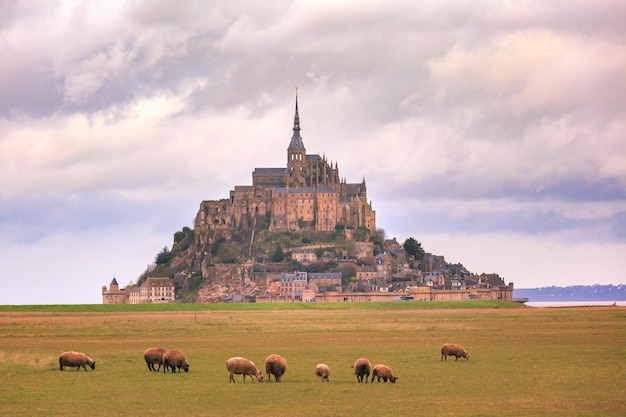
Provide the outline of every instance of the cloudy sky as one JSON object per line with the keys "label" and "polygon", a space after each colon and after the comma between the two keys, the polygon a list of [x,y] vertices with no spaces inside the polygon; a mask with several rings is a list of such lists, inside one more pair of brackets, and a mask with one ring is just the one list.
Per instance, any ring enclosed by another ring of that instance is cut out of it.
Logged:
{"label": "cloudy sky", "polygon": [[626,283],[626,8],[620,0],[439,1],[176,1],[172,0],[94,1],[0,1],[0,260],[1,304],[101,303],[101,287],[116,277],[122,287],[136,280],[163,246],[171,247],[173,233],[192,223],[201,200],[225,198],[234,185],[250,185],[253,168],[286,166],[286,150],[292,133],[295,87],[299,86],[299,106],[303,140],[308,152],[323,154],[339,165],[341,175],[353,183],[365,177],[380,229],[401,241],[412,235],[430,252],[464,264],[471,272],[496,272],[519,288],[556,285]]}

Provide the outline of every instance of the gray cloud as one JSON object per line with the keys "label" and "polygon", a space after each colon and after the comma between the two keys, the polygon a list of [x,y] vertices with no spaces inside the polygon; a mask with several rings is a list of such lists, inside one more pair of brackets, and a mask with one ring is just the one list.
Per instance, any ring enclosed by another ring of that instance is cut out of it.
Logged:
{"label": "gray cloud", "polygon": [[338,162],[342,176],[352,183],[365,178],[382,227],[400,235],[422,233],[455,235],[487,233],[576,242],[598,242],[620,249],[625,237],[626,151],[622,141],[626,135],[626,84],[625,9],[619,1],[469,2],[420,4],[410,1],[366,2],[212,2],[178,2],[163,0],[123,2],[10,2],[0,4],[0,180],[0,222],[5,233],[0,250],[19,244],[65,241],[64,231],[87,236],[109,230],[117,223],[169,239],[172,232],[190,223],[200,200],[226,197],[232,185],[249,183],[255,166],[283,166],[293,118],[294,86],[299,86],[302,133],[307,150]]}

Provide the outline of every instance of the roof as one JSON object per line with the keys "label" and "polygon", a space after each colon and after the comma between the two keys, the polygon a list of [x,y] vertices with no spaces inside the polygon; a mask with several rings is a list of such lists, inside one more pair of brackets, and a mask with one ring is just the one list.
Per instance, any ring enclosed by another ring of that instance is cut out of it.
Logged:
{"label": "roof", "polygon": [[295,248],[297,249],[292,249],[291,253],[315,253],[315,250],[310,248]]}
{"label": "roof", "polygon": [[174,285],[172,281],[169,277],[149,277],[142,285],[142,287],[169,287]]}
{"label": "roof", "polygon": [[281,187],[274,190],[275,193],[337,193],[337,191],[330,187],[322,187],[318,188],[312,187],[307,187],[289,188]]}
{"label": "roof", "polygon": [[117,281],[116,282],[116,278],[112,278],[114,279],[112,280],[110,285],[119,285]]}
{"label": "roof", "polygon": [[307,281],[307,273],[305,272],[296,272],[292,274],[287,273],[283,275],[283,276],[280,280],[281,282],[302,281]]}
{"label": "roof", "polygon": [[290,144],[287,150],[291,150],[306,151],[301,137],[299,131],[294,129],[294,133],[291,139]]}
{"label": "roof", "polygon": [[309,273],[309,276],[311,280],[316,279],[328,279],[332,278],[336,279],[337,278],[341,279],[342,275],[341,272],[324,272],[320,273]]}
{"label": "roof", "polygon": [[287,170],[287,168],[255,168],[255,169],[252,174],[254,176],[281,176],[286,174]]}
{"label": "roof", "polygon": [[350,196],[354,196],[358,195],[361,191],[361,183],[350,183],[346,184],[347,195]]}

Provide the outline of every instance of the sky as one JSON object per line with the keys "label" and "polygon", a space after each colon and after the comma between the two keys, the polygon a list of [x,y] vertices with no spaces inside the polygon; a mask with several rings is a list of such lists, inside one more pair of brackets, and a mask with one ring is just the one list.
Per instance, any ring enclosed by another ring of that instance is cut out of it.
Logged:
{"label": "sky", "polygon": [[101,289],[115,277],[122,287],[134,282],[164,246],[171,247],[175,231],[192,226],[200,201],[227,198],[234,185],[249,185],[255,167],[285,167],[292,133],[296,85],[302,138],[309,154],[326,155],[349,183],[366,179],[368,196],[377,214],[377,226],[401,242],[412,236],[428,251],[477,273],[497,273],[517,288],[626,283],[626,8],[620,0],[434,1],[172,1],[168,0],[98,1],[0,1],[0,284],[0,304],[81,304],[102,302]]}

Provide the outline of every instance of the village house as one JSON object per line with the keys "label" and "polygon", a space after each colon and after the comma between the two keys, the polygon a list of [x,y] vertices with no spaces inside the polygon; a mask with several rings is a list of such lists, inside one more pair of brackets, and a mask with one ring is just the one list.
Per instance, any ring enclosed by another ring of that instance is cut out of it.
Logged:
{"label": "village house", "polygon": [[120,289],[115,277],[111,282],[108,290],[106,286],[102,287],[103,304],[143,304],[170,303],[175,301],[175,287],[173,281],[167,277],[150,277],[145,280],[141,286],[133,285]]}
{"label": "village house", "polygon": [[303,291],[307,288],[308,284],[307,273],[305,272],[295,272],[291,274],[289,273],[284,274],[280,280],[280,295],[285,297],[289,299],[295,299],[302,300],[302,295]]}
{"label": "village house", "polygon": [[309,282],[315,284],[318,288],[323,287],[334,287],[341,288],[342,284],[342,276],[341,272],[323,272],[321,273],[309,273]]}
{"label": "village house", "polygon": [[317,256],[315,250],[310,248],[295,248],[297,249],[292,249],[291,254],[291,260],[305,264],[310,263],[317,261]]}

